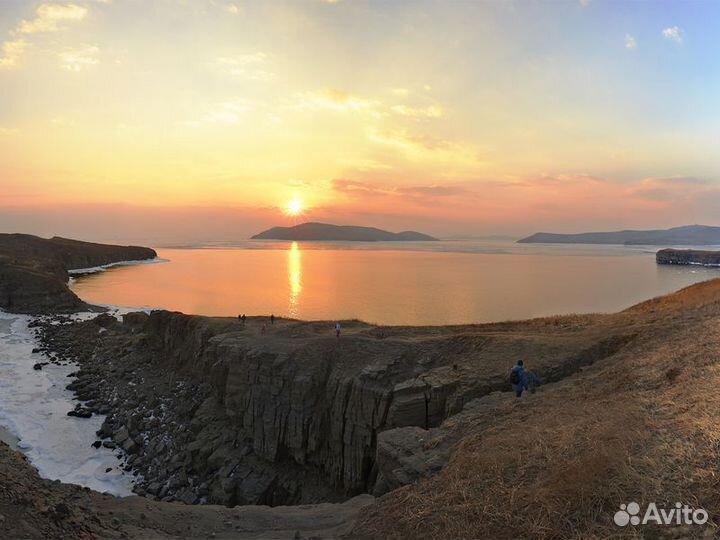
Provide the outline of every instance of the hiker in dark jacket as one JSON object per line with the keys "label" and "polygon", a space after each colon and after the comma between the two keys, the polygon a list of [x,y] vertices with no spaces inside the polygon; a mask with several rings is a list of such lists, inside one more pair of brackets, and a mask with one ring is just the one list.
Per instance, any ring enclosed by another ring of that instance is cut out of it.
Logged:
{"label": "hiker in dark jacket", "polygon": [[523,391],[528,388],[528,380],[525,372],[523,360],[518,360],[517,364],[511,369],[510,376],[510,381],[512,385],[512,388],[518,398],[522,396]]}

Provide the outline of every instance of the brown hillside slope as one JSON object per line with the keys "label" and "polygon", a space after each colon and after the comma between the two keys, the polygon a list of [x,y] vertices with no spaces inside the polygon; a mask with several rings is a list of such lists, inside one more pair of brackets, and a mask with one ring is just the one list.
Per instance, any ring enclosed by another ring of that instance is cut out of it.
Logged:
{"label": "brown hillside slope", "polygon": [[[507,394],[486,396],[466,405],[465,410],[436,429],[416,433],[427,455],[453,440],[450,462],[438,475],[390,492],[365,510],[352,536],[356,538],[611,538],[712,537],[717,531],[712,518],[720,520],[720,393],[720,280],[702,283],[663,298],[649,301],[606,319],[637,329],[638,337],[615,354],[574,375],[517,400]],[[613,516],[620,504],[638,501],[643,508],[651,501],[670,509],[676,500],[708,510],[711,522],[706,526],[643,526],[623,528],[614,525]]]}

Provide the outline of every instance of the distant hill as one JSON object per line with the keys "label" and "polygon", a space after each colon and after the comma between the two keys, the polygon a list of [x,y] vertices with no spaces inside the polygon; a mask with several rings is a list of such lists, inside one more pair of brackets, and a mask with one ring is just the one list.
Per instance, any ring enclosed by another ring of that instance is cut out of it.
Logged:
{"label": "distant hill", "polygon": [[253,236],[252,239],[302,241],[437,241],[434,237],[414,231],[406,231],[395,233],[371,227],[351,226],[342,226],[319,223],[306,223],[291,227],[274,227]]}
{"label": "distant hill", "polygon": [[690,225],[661,230],[649,230],[645,231],[633,230],[627,230],[612,232],[598,232],[571,234],[546,233],[540,232],[518,241],[518,243],[554,243],[577,244],[613,244],[636,245],[720,245],[720,227],[697,225]]}

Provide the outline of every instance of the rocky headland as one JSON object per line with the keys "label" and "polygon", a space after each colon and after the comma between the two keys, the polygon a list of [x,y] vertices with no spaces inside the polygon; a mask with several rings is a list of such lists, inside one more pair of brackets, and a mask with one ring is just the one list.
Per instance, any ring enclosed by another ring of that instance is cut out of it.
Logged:
{"label": "rocky headland", "polygon": [[68,288],[69,270],[95,267],[123,261],[145,260],[155,258],[156,252],[150,248],[131,246],[119,246],[99,244],[66,239],[58,237],[47,239],[25,234],[4,234],[0,235],[0,309],[18,313],[68,313],[90,308]]}
{"label": "rocky headland", "polygon": [[693,265],[716,267],[720,267],[720,251],[694,250],[664,249],[656,252],[656,260],[658,264]]}

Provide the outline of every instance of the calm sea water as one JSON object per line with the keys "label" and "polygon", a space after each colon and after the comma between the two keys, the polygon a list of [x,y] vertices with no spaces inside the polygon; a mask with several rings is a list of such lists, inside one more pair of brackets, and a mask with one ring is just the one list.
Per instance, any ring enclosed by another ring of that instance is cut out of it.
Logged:
{"label": "calm sea water", "polygon": [[77,280],[72,289],[87,302],[125,306],[160,308],[207,315],[274,315],[294,318],[331,320],[355,318],[382,324],[437,325],[522,319],[555,314],[617,311],[646,299],[679,289],[696,282],[720,276],[720,269],[656,265],[653,247],[535,245],[471,241],[428,243],[329,243],[245,242],[231,247],[221,244],[200,248],[158,249],[159,256],[169,262],[112,268]]}

